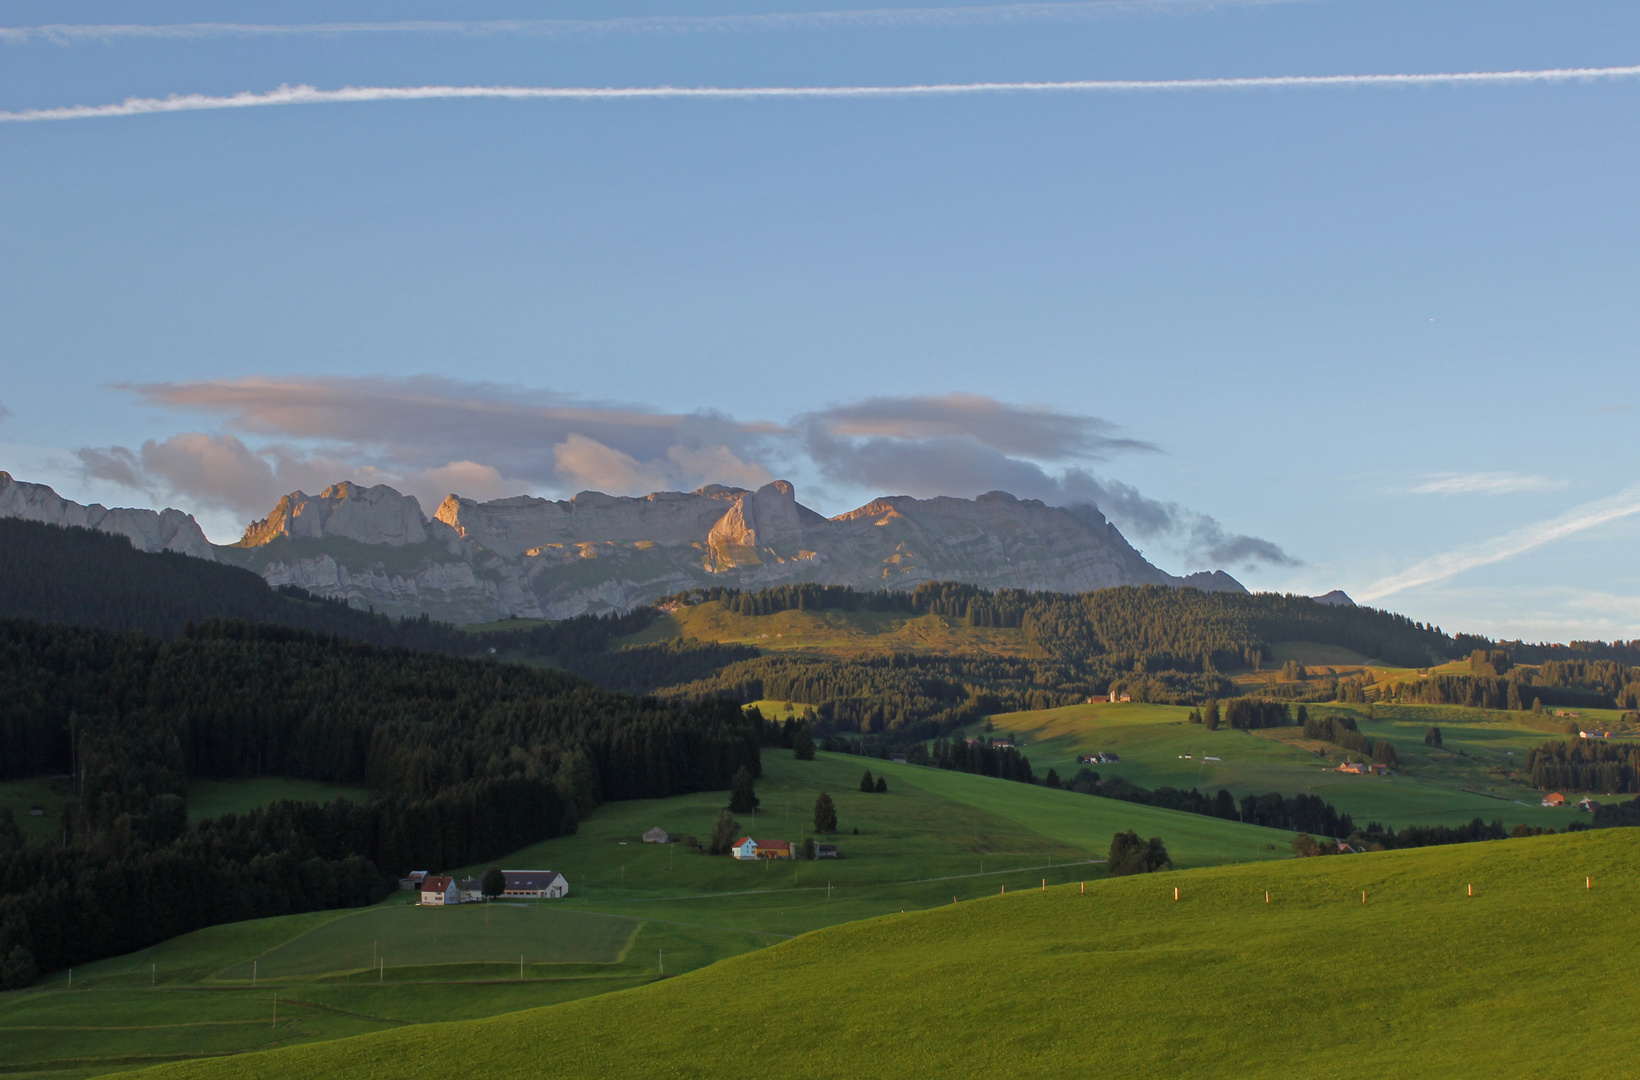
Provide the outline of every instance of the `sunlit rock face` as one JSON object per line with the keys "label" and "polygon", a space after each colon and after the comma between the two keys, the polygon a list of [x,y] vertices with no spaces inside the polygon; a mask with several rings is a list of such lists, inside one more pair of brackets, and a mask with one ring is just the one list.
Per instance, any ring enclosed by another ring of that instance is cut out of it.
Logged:
{"label": "sunlit rock face", "polygon": [[829,519],[801,505],[790,482],[776,481],[755,491],[714,485],[694,491],[620,497],[585,491],[566,501],[523,496],[480,502],[451,495],[427,519],[414,499],[383,486],[335,485],[315,497],[293,492],[231,548],[217,549],[227,559],[255,569],[274,584],[291,584],[387,613],[476,622],[512,617],[547,618],[625,610],[689,588],[717,584],[748,588],[792,582],[850,585],[861,589],[908,588],[925,581],[958,580],[989,587],[1077,592],[1125,584],[1164,584],[1242,591],[1240,584],[1220,570],[1177,579],[1149,563],[1091,506],[1065,509],[995,491],[976,499],[887,497]]}
{"label": "sunlit rock face", "polygon": [[110,509],[99,504],[84,505],[62,498],[50,486],[17,481],[9,473],[0,471],[0,517],[12,517],[61,526],[78,526],[128,537],[137,549],[149,552],[172,551],[214,561],[217,556],[193,516],[172,508],[156,512],[150,509],[116,508]]}

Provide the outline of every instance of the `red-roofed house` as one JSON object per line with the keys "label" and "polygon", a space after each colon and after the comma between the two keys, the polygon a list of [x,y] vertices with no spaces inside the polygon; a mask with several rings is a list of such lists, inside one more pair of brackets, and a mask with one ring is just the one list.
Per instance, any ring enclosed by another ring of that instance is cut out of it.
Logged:
{"label": "red-roofed house", "polygon": [[1559,793],[1551,793],[1542,798],[1541,805],[1545,807],[1560,807],[1564,805],[1565,799],[1563,795]]}
{"label": "red-roofed house", "polygon": [[461,902],[461,891],[452,878],[445,876],[426,876],[419,885],[421,905],[453,905]]}
{"label": "red-roofed house", "polygon": [[736,859],[745,860],[770,859],[792,859],[794,855],[789,842],[782,840],[768,840],[760,841],[748,836],[736,841],[730,852]]}

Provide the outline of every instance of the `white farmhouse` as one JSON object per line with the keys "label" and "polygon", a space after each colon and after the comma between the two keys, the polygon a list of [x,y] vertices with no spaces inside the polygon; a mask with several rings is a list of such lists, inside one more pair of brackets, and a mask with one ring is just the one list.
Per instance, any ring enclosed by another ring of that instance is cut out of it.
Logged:
{"label": "white farmhouse", "polygon": [[511,898],[561,898],[568,895],[569,889],[568,881],[561,873],[553,871],[504,870],[505,885],[504,896]]}

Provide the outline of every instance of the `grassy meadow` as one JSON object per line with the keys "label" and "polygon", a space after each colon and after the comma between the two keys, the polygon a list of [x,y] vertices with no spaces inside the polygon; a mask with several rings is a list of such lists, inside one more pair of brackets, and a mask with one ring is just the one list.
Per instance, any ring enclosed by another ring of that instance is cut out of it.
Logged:
{"label": "grassy meadow", "polygon": [[[759,813],[742,817],[742,833],[797,842],[812,834],[812,805],[821,789],[832,793],[839,813],[839,860],[748,863],[690,853],[682,844],[645,845],[638,838],[652,826],[705,838],[726,800],[723,792],[604,805],[574,835],[547,841],[496,861],[510,868],[559,869],[572,883],[567,900],[435,908],[417,906],[402,892],[371,908],[323,912],[216,926],[73,971],[50,973],[29,990],[0,995],[0,1071],[66,1077],[120,1070],[178,1057],[237,1053],[460,1017],[480,1017],[638,986],[698,969],[837,924],[1021,891],[1101,879],[1112,833],[1128,828],[1163,837],[1179,866],[1288,857],[1290,836],[1279,832],[975,776],[829,754],[799,763],[787,751],[767,750]],[[244,806],[283,790],[252,780],[243,794],[225,793],[225,803]],[[889,792],[866,794],[857,789],[867,766],[888,777]],[[481,874],[483,865],[445,871]]]}
{"label": "grassy meadow", "polygon": [[[1561,828],[1578,814],[1575,809],[1545,810],[1524,769],[1528,751],[1548,740],[1564,738],[1551,721],[1533,714],[1430,705],[1375,705],[1370,720],[1365,706],[1330,703],[1308,705],[1312,715],[1351,715],[1368,738],[1389,740],[1396,748],[1402,767],[1387,777],[1348,775],[1335,770],[1346,754],[1341,747],[1304,738],[1299,727],[1238,731],[1223,727],[1215,731],[1187,722],[1188,708],[1134,703],[1102,703],[992,716],[997,734],[1014,734],[1039,776],[1052,767],[1065,779],[1076,773],[1080,755],[1103,751],[1118,752],[1121,762],[1089,766],[1104,776],[1120,776],[1146,788],[1169,786],[1216,791],[1223,786],[1239,796],[1271,791],[1317,794],[1363,823],[1373,819],[1394,826],[1464,823],[1474,818]],[[1442,728],[1443,747],[1427,747],[1422,740],[1430,724]],[[968,734],[984,735],[977,725]]]}
{"label": "grassy meadow", "polygon": [[[1542,1075],[1599,1078],[1632,1074],[1627,1014],[1639,1002],[1625,943],[1640,894],[1640,831],[1608,830],[1437,848],[1209,868],[1020,891],[826,929],[695,972],[615,994],[471,1022],[434,1024],[282,1050],[253,1059],[257,1077],[433,1077],[460,1068],[497,1078],[535,1076],[546,1063],[562,1063],[574,1075],[684,1078],[1009,1076],[1434,1078]],[[201,1060],[160,1067],[157,1079],[206,1080],[244,1070],[249,1062]]]}

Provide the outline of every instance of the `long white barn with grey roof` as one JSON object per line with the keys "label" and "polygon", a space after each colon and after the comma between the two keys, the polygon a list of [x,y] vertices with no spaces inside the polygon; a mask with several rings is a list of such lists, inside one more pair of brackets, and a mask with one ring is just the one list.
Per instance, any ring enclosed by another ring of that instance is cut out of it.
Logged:
{"label": "long white barn with grey roof", "polygon": [[567,880],[561,873],[553,871],[504,870],[505,885],[504,896],[522,898],[561,898],[568,895],[569,887]]}

